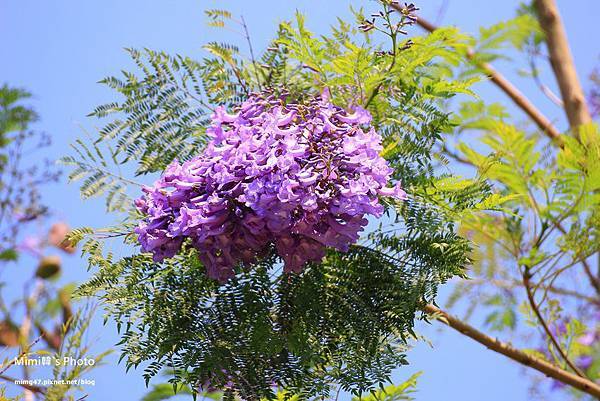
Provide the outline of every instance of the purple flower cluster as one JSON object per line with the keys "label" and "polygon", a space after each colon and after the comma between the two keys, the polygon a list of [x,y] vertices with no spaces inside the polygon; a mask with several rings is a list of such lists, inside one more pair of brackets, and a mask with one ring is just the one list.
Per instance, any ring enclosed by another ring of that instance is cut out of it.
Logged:
{"label": "purple flower cluster", "polygon": [[388,187],[392,170],[379,154],[382,148],[380,135],[369,126],[371,118],[366,110],[355,106],[352,114],[330,103],[327,93],[302,103],[286,103],[285,98],[267,94],[253,94],[241,105],[235,114],[228,114],[222,106],[216,109],[207,133],[211,138],[203,154],[182,164],[174,161],[153,186],[144,188],[144,195],[135,201],[138,210],[147,216],[135,230],[144,251],[152,252],[155,262],[174,256],[187,238],[196,249],[211,278],[225,281],[234,274],[234,268],[238,263],[250,264],[274,246],[277,253],[283,260],[285,271],[299,272],[308,261],[320,262],[328,246],[344,252],[358,239],[359,233],[367,223],[366,215],[381,216],[384,210],[378,196],[389,196],[405,200],[406,195],[399,185]]}

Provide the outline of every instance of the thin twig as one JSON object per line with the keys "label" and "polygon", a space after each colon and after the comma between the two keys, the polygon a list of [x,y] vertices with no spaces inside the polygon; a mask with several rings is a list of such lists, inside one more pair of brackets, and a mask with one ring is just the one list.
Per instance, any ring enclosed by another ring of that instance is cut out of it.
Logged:
{"label": "thin twig", "polygon": [[[402,19],[398,24],[396,28],[393,28],[390,20],[389,13],[387,13],[387,8],[385,8],[386,12],[384,13],[387,23],[390,28],[390,32],[382,32],[389,36],[392,42],[392,47],[391,54],[392,60],[390,64],[387,69],[387,73],[390,73],[394,67],[396,63],[397,53],[397,35],[404,20],[404,15],[401,11]],[[384,80],[381,80],[378,84],[372,91],[364,106],[366,109],[378,94],[382,86],[383,86]],[[374,28],[380,31],[380,29]]]}
{"label": "thin twig", "polygon": [[578,375],[585,378],[586,376],[570,359],[561,346],[549,328],[534,298],[533,293],[531,290],[530,275],[529,271],[526,269],[523,274],[523,284],[526,290],[528,300],[531,308],[536,316],[538,321],[551,341],[557,351],[570,368]]}
{"label": "thin twig", "polygon": [[13,384],[21,387],[33,393],[42,394],[45,392],[45,388],[33,385],[28,384],[21,382],[17,379],[4,375],[0,374],[0,379],[4,380]]}
{"label": "thin twig", "polygon": [[457,153],[451,150],[444,144],[441,147],[441,153],[442,153],[456,161],[462,164],[464,164],[469,166],[478,168],[479,166]]}
{"label": "thin twig", "polygon": [[[533,78],[539,88],[546,97],[556,105],[561,108],[564,108],[564,102],[542,81],[537,69],[536,57],[540,54],[535,51],[535,47],[529,50],[529,62],[532,75]],[[530,45],[530,47],[534,47],[536,45]]]}
{"label": "thin twig", "polygon": [[256,80],[257,78],[257,84],[260,88],[262,87],[258,73],[258,67],[253,50],[253,48],[247,25],[243,16],[242,14],[241,19],[241,24],[243,28],[244,34],[244,36],[247,42],[250,54],[252,64],[253,64]]}

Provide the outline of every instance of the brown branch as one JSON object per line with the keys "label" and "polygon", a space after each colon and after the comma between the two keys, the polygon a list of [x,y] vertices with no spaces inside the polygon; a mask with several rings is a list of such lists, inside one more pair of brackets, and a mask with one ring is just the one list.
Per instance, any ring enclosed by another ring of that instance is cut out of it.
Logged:
{"label": "brown branch", "polygon": [[572,362],[559,343],[549,328],[544,318],[541,313],[537,304],[535,301],[533,293],[531,289],[530,276],[529,272],[526,270],[523,275],[523,284],[526,290],[527,296],[530,306],[543,329],[546,334],[551,341],[557,351],[570,368],[578,375],[582,377],[586,377],[584,373]]}
{"label": "brown branch", "polygon": [[572,56],[564,27],[555,0],[535,0],[534,3],[537,13],[539,22],[545,34],[549,55],[551,65],[559,87],[565,110],[571,128],[591,122],[591,117],[585,101],[585,97],[579,81]]}
{"label": "brown branch", "polygon": [[61,336],[57,334],[47,330],[40,322],[36,322],[35,325],[37,330],[39,331],[40,335],[49,347],[54,350],[59,350],[62,340]]}
{"label": "brown branch", "polygon": [[17,379],[4,375],[0,375],[0,379],[4,380],[8,382],[12,382],[12,384],[19,386],[34,393],[41,394],[45,393],[45,389],[42,387],[37,386],[24,383],[17,383]]}
{"label": "brown branch", "polygon": [[440,321],[454,329],[462,334],[467,336],[485,346],[489,349],[505,356],[523,365],[539,371],[547,376],[580,390],[585,393],[600,399],[600,386],[587,378],[583,378],[557,367],[550,363],[541,359],[537,358],[511,346],[511,345],[489,336],[432,305],[428,304],[423,308],[426,313],[431,315],[441,317]]}
{"label": "brown branch", "polygon": [[598,277],[594,276],[591,267],[587,261],[586,259],[582,259],[581,262],[584,269],[584,271],[593,288],[595,289],[598,294],[600,294],[600,283]]}
{"label": "brown branch", "polygon": [[[521,108],[550,139],[560,141],[560,132],[556,129],[548,118],[544,116],[542,112],[524,95],[509,81],[501,74],[495,70],[491,64],[477,61],[474,57],[474,53],[471,49],[467,54],[467,58],[471,61],[487,75],[493,83],[497,86],[520,108]],[[420,16],[417,20],[418,25],[429,32],[435,31],[437,27]],[[395,10],[400,12],[402,6],[392,3],[392,6]]]}
{"label": "brown branch", "polygon": [[442,153],[456,161],[469,166],[478,168],[479,166],[475,165],[474,163],[449,149],[445,144],[443,144],[440,149],[441,153]]}

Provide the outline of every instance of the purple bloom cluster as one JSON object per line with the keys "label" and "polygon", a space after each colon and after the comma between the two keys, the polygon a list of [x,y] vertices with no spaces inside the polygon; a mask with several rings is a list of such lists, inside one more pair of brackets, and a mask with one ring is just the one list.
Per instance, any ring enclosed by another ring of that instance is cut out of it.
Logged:
{"label": "purple bloom cluster", "polygon": [[355,106],[352,114],[332,104],[326,94],[299,104],[285,102],[285,98],[267,94],[253,94],[241,105],[235,114],[228,114],[222,106],[216,109],[207,133],[211,138],[203,154],[182,164],[174,161],[153,186],[144,188],[144,195],[135,201],[138,210],[147,216],[135,230],[144,251],[152,252],[156,262],[174,256],[186,238],[197,249],[210,277],[224,282],[234,274],[234,268],[238,263],[250,264],[274,246],[278,255],[283,259],[285,271],[299,272],[308,261],[320,262],[328,246],[344,252],[358,239],[359,233],[367,223],[366,215],[381,216],[384,210],[378,196],[389,196],[405,200],[406,195],[399,185],[388,187],[392,170],[379,154],[382,148],[380,135],[369,126],[371,118],[366,110]]}

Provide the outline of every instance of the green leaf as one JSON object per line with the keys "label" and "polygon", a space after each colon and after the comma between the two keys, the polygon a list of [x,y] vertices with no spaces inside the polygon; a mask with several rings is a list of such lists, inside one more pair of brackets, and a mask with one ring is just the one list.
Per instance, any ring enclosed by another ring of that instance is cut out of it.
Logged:
{"label": "green leaf", "polygon": [[5,261],[16,261],[18,258],[18,254],[16,250],[11,248],[12,249],[7,249],[1,252],[0,253],[0,260]]}
{"label": "green leaf", "polygon": [[[172,383],[161,383],[159,384],[155,384],[149,392],[145,394],[141,401],[160,401],[165,400],[180,394],[191,394],[191,392],[187,386],[179,386],[176,393],[174,392]],[[220,398],[214,398],[209,396],[209,398],[216,399]]]}

